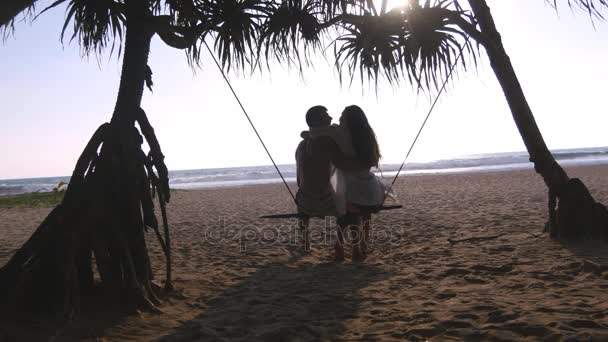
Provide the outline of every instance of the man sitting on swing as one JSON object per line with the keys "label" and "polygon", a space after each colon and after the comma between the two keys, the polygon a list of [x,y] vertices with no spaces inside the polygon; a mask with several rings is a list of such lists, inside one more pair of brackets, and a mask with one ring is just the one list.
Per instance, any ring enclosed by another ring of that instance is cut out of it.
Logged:
{"label": "man sitting on swing", "polygon": [[[304,250],[310,250],[310,240],[308,226],[310,217],[338,216],[338,238],[335,245],[335,261],[342,261],[344,257],[343,246],[344,242],[343,233],[345,228],[351,225],[359,229],[359,216],[347,214],[344,199],[336,198],[342,195],[331,184],[332,175],[336,172],[336,168],[342,171],[357,172],[368,169],[366,165],[353,158],[355,155],[350,138],[340,127],[331,125],[332,118],[328,115],[326,107],[321,106],[314,106],[306,112],[306,121],[310,131],[302,133],[302,140],[298,146],[296,153],[298,191],[296,195],[299,213],[306,215],[300,221],[300,229],[304,238]],[[353,244],[353,259],[362,259],[359,243]],[[355,239],[356,243],[361,235],[357,229]]]}

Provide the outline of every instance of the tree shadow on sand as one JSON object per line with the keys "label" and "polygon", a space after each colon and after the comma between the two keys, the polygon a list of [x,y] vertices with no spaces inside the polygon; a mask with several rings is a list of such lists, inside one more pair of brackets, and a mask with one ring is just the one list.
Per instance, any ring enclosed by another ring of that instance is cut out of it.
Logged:
{"label": "tree shadow on sand", "polygon": [[333,340],[345,330],[345,321],[357,317],[361,300],[359,291],[372,283],[389,278],[390,274],[376,267],[363,264],[331,264],[306,264],[295,266],[280,264],[274,264],[259,270],[248,276],[241,282],[225,290],[222,294],[206,303],[207,298],[199,298],[198,302],[204,307],[203,312],[195,318],[185,323],[170,334],[162,338],[161,341],[183,341],[198,340],[211,341],[220,339],[249,341],[256,340],[288,341],[293,340],[303,341],[324,340]]}
{"label": "tree shadow on sand", "polygon": [[124,322],[137,312],[136,308],[122,305],[100,291],[87,295],[80,310],[72,320],[63,315],[32,315],[27,312],[12,312],[8,315],[0,316],[0,342],[19,341],[74,341],[84,339],[94,341],[98,340],[98,336],[103,336],[106,330],[117,326]]}
{"label": "tree shadow on sand", "polygon": [[581,266],[583,271],[600,274],[604,272],[608,272],[608,252],[607,243],[603,241],[576,241],[572,242],[564,241],[560,241],[560,245],[573,255],[570,266],[575,267]]}

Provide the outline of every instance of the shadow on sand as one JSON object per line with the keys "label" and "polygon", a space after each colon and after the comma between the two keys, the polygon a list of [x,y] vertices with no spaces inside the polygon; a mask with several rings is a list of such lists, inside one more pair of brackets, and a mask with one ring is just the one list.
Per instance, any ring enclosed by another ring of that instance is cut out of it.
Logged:
{"label": "shadow on sand", "polygon": [[98,341],[97,337],[108,329],[120,325],[137,312],[134,308],[128,309],[101,294],[90,294],[88,298],[83,298],[85,302],[80,312],[76,313],[76,317],[73,321],[62,315],[51,316],[47,315],[33,315],[23,312],[12,312],[10,316],[0,317],[0,342],[25,341],[72,341],[83,340]]}
{"label": "shadow on sand", "polygon": [[292,267],[282,264],[274,264],[256,271],[238,283],[228,288],[218,296],[210,300],[203,298],[197,300],[202,311],[200,315],[185,323],[170,334],[161,338],[161,341],[188,341],[195,340],[210,341],[224,339],[250,341],[254,340],[275,341],[297,340],[301,341],[324,340],[333,340],[344,331],[345,321],[357,317],[361,300],[359,291],[372,283],[389,278],[390,274],[376,267],[363,264],[305,264]]}
{"label": "shadow on sand", "polygon": [[[585,241],[565,242],[561,241],[560,243],[562,247],[570,252],[573,256],[572,260],[569,260],[569,267],[579,269],[579,271],[584,272],[596,273],[598,275],[608,271],[608,244],[603,241]],[[565,263],[568,260],[564,260]]]}

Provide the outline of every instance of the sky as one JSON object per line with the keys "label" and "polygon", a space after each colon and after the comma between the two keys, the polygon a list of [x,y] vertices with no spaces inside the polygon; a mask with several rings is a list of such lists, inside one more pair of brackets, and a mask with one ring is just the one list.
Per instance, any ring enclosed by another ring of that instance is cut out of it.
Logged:
{"label": "sky", "polygon": [[[70,175],[81,151],[96,128],[111,117],[119,82],[120,61],[116,56],[82,57],[77,42],[59,41],[64,9],[55,9],[44,14],[32,23],[17,23],[14,34],[0,45],[0,179]],[[550,149],[608,146],[608,110],[606,106],[608,71],[608,23],[595,20],[595,27],[583,12],[569,10],[564,0],[558,14],[542,0],[488,0],[496,24],[542,133]],[[274,64],[261,74],[229,74],[230,79],[276,162],[280,164],[294,164],[294,151],[300,139],[299,133],[306,128],[304,115],[309,106],[326,105],[336,122],[345,106],[356,104],[363,108],[378,137],[385,164],[401,163],[431,105],[429,96],[417,93],[407,82],[395,87],[380,80],[378,91],[355,80],[352,85],[341,83],[332,64],[319,56],[301,76],[297,70]],[[153,93],[146,90],[142,105],[155,129],[170,170],[260,165],[271,163],[209,55],[203,57],[200,69],[190,69],[183,52],[167,47],[155,36],[152,44],[149,64],[153,71]],[[482,50],[477,70],[460,71],[438,103],[411,154],[410,161],[426,161],[482,153],[521,151],[525,149],[499,85]]]}

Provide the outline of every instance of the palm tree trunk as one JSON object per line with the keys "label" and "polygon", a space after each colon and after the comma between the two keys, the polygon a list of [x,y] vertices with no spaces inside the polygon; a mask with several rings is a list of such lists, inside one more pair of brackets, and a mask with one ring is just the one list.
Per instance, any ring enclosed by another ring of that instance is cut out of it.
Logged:
{"label": "palm tree trunk", "polygon": [[146,24],[146,19],[147,9],[144,1],[127,1],[127,13],[126,34],[124,55],[118,94],[114,112],[112,118],[112,123],[121,121],[121,124],[127,125],[136,119],[135,115],[141,104],[143,93],[144,84],[148,67],[147,63],[150,49],[150,44],[153,32]]}
{"label": "palm tree trunk", "polygon": [[[495,25],[489,8],[484,0],[468,0],[481,31],[485,38],[483,44],[485,48],[493,70],[502,89],[512,113],[513,118],[536,170],[542,177],[549,190],[549,220],[548,225],[553,236],[570,237],[579,237],[590,234],[605,234],[608,239],[608,214],[604,206],[595,202],[587,189],[579,179],[570,179],[566,173],[556,161],[546,145],[531,110],[510,60],[502,43],[501,37]],[[557,203],[557,214],[555,207]]]}
{"label": "palm tree trunk", "polygon": [[[144,236],[144,227],[150,227],[158,232],[158,223],[154,214],[151,187],[158,192],[167,238],[168,233],[165,205],[169,198],[168,175],[158,141],[141,105],[144,84],[149,71],[147,63],[153,33],[146,24],[147,8],[144,1],[127,1],[127,22],[123,64],[118,95],[111,122],[101,125],[87,145],[77,163],[62,203],[53,210],[32,236],[0,270],[0,301],[29,312],[38,310],[60,312],[71,315],[78,310],[83,294],[95,289],[94,272],[92,261],[94,255],[100,280],[99,287],[118,303],[151,309],[158,303],[157,292],[151,281],[152,269]],[[143,139],[134,122],[138,123],[151,150],[147,157],[141,148]],[[164,253],[169,257],[170,245],[157,233]],[[171,281],[168,277],[165,286],[171,289]],[[170,275],[170,264],[166,273]]]}

